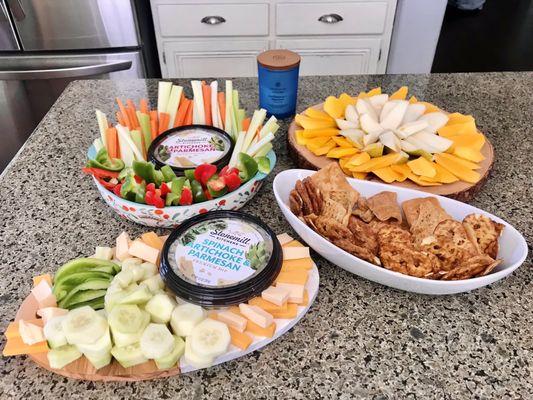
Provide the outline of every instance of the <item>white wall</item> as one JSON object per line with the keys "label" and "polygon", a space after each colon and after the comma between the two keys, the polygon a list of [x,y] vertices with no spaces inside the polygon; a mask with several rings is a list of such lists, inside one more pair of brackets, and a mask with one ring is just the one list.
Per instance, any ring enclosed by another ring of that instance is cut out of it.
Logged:
{"label": "white wall", "polygon": [[398,0],[395,20],[387,67],[387,73],[395,74],[406,73],[430,73],[445,11],[447,0]]}

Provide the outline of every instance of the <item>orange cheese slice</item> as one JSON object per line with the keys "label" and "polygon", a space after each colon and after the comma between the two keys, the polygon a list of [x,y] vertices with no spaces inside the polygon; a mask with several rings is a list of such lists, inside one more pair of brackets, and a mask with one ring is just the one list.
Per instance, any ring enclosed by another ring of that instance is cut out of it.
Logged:
{"label": "orange cheese slice", "polygon": [[141,239],[143,242],[149,246],[159,250],[162,250],[164,243],[164,241],[154,232],[148,232],[141,235]]}
{"label": "orange cheese slice", "polygon": [[306,285],[308,278],[308,271],[292,271],[290,272],[280,272],[275,281],[277,283],[285,283],[301,285]]}
{"label": "orange cheese slice", "polygon": [[285,319],[291,319],[296,317],[297,315],[298,309],[298,305],[293,303],[289,304],[288,305],[287,310],[283,311],[272,311],[271,313],[274,318]]}
{"label": "orange cheese slice", "polygon": [[[241,332],[230,326],[228,328],[231,338],[231,343],[235,346],[243,350],[247,349],[253,341],[252,337],[248,334]],[[219,320],[216,313],[213,313],[208,316],[212,319]]]}
{"label": "orange cheese slice", "polygon": [[7,340],[6,345],[3,350],[3,356],[10,356],[26,354],[33,354],[47,352],[49,349],[46,341],[39,342],[32,345],[28,345],[24,343],[20,337],[14,337]]}
{"label": "orange cheese slice", "polygon": [[300,242],[297,240],[294,239],[290,241],[284,244],[283,243],[283,247],[304,247],[304,245]]}
{"label": "orange cheese slice", "polygon": [[282,263],[282,269],[290,269],[292,268],[300,270],[308,270],[312,269],[313,265],[312,259],[310,258],[300,258],[302,259],[284,260]]}
{"label": "orange cheese slice", "polygon": [[36,286],[43,280],[45,280],[51,287],[52,285],[52,277],[48,274],[44,274],[34,277],[33,278],[33,282],[34,286]]}
{"label": "orange cheese slice", "polygon": [[[10,323],[4,334],[7,339],[17,338],[20,337],[19,328],[19,321],[15,321]],[[26,320],[25,322],[41,327],[43,327],[44,324],[42,319],[33,319],[31,320]]]}
{"label": "orange cheese slice", "polygon": [[251,305],[257,306],[261,308],[267,312],[272,314],[273,311],[286,311],[287,309],[287,304],[289,304],[285,302],[283,306],[279,306],[266,300],[261,297],[256,297],[249,300],[248,303]]}

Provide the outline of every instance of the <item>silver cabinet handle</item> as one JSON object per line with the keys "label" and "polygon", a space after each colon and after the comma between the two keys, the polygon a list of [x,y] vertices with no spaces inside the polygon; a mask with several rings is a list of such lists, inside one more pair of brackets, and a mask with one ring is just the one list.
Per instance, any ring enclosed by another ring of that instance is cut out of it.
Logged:
{"label": "silver cabinet handle", "polygon": [[133,61],[120,61],[110,63],[100,64],[78,67],[60,68],[54,69],[30,70],[0,71],[0,80],[23,80],[72,78],[97,75],[124,70],[130,69]]}
{"label": "silver cabinet handle", "polygon": [[329,24],[334,24],[343,21],[343,17],[338,14],[332,13],[334,14],[325,14],[318,18],[318,21]]}
{"label": "silver cabinet handle", "polygon": [[7,2],[15,19],[18,21],[20,21],[24,20],[26,16],[20,0],[7,0]]}
{"label": "silver cabinet handle", "polygon": [[225,18],[224,18],[220,16],[207,16],[201,19],[201,23],[203,23],[209,25],[217,25],[226,22]]}

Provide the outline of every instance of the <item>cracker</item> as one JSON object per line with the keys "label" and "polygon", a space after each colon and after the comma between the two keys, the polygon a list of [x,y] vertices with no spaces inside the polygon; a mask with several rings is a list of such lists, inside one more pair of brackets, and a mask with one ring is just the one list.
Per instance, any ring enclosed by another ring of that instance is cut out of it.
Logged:
{"label": "cracker", "polygon": [[331,191],[340,191],[351,192],[355,203],[359,197],[359,193],[350,185],[337,162],[331,163],[311,176],[311,180],[318,189],[323,193]]}
{"label": "cracker", "polygon": [[479,249],[483,253],[495,259],[497,258],[499,247],[498,240],[502,233],[505,226],[492,220],[486,216],[478,214],[470,214],[463,219],[463,225],[469,238]]}
{"label": "cracker", "polygon": [[437,226],[443,221],[450,218],[447,214],[441,212],[439,208],[440,208],[430,201],[424,201],[419,204],[417,216],[411,225],[410,230],[413,236],[413,240],[415,244],[422,243],[426,237],[432,236]]}
{"label": "cracker", "polygon": [[394,219],[401,223],[402,221],[402,217],[401,210],[397,202],[397,196],[395,192],[383,191],[367,199],[369,209],[373,212],[377,219],[381,221],[386,221],[390,219]]}
{"label": "cracker", "polygon": [[405,201],[402,204],[402,208],[406,219],[409,226],[411,226],[413,222],[417,219],[419,210],[420,203],[429,202],[439,209],[439,211],[445,215],[449,218],[451,218],[441,206],[437,198],[433,197],[426,197],[424,198],[417,198]]}

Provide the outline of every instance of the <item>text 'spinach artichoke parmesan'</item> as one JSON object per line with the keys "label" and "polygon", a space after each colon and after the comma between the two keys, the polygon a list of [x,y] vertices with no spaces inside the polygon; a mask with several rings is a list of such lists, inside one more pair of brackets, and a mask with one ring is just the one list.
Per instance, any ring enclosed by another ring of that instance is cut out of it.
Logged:
{"label": "text 'spinach artichoke parmesan'", "polygon": [[225,306],[244,302],[258,295],[272,284],[280,271],[282,260],[281,246],[275,234],[259,219],[247,214],[231,211],[213,211],[190,219],[173,231],[165,244],[162,255],[160,272],[166,284],[182,299],[203,306]]}
{"label": "text 'spinach artichoke parmesan'", "polygon": [[154,139],[148,151],[148,157],[154,164],[160,168],[168,164],[174,171],[177,175],[183,175],[184,171],[188,169],[193,169],[202,164],[209,164],[216,165],[219,170],[229,163],[234,146],[230,137],[227,133],[220,129],[211,126],[199,125],[190,125],[177,128],[171,129]]}

